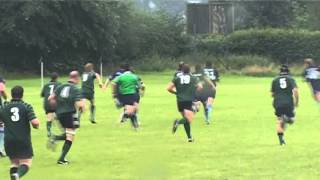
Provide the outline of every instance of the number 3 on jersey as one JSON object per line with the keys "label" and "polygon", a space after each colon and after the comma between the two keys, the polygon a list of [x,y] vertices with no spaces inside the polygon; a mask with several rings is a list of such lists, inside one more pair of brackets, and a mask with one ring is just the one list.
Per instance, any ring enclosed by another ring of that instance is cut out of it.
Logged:
{"label": "number 3 on jersey", "polygon": [[181,76],[180,77],[180,83],[183,84],[190,84],[190,76],[188,75],[183,75]]}
{"label": "number 3 on jersey", "polygon": [[280,80],[279,78],[280,88],[284,89],[287,88],[287,83],[286,78],[281,78]]}
{"label": "number 3 on jersey", "polygon": [[16,107],[12,107],[10,111],[11,111],[12,114],[11,119],[13,122],[16,122],[20,120],[19,110],[20,109]]}

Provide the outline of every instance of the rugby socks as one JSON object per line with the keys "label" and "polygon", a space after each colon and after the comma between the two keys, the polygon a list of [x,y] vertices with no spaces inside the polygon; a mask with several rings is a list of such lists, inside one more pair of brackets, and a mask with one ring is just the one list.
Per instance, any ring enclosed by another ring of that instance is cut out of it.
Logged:
{"label": "rugby socks", "polygon": [[206,120],[209,121],[210,121],[210,120],[212,113],[213,106],[212,105],[208,105],[206,109]]}
{"label": "rugby socks", "polygon": [[183,119],[179,120],[178,124],[179,122],[179,125],[184,124],[188,121],[187,120],[186,118],[181,118]]}
{"label": "rugby socks", "polygon": [[91,114],[90,115],[90,121],[94,122],[95,120],[95,111],[96,107],[93,105],[91,105],[90,110]]}
{"label": "rugby socks", "polygon": [[29,170],[29,167],[27,165],[23,164],[19,166],[17,171],[19,176],[19,177],[23,177]]}
{"label": "rugby socks", "polygon": [[282,133],[278,132],[277,135],[278,135],[279,141],[281,145],[284,144],[284,133],[280,132]]}
{"label": "rugby socks", "polygon": [[130,119],[132,124],[134,128],[138,128],[138,125],[137,118],[136,114],[134,114],[130,116]]}
{"label": "rugby socks", "polygon": [[187,120],[185,124],[184,123],[184,128],[187,135],[188,139],[192,139],[191,133],[191,129],[190,124]]}
{"label": "rugby socks", "polygon": [[69,151],[71,147],[72,143],[72,141],[66,140],[65,141],[64,145],[62,149],[62,153],[59,159],[59,160],[64,161],[65,159],[65,157]]}
{"label": "rugby socks", "polygon": [[51,121],[47,121],[46,125],[47,129],[48,137],[51,137],[49,136],[53,133],[51,133],[52,123]]}
{"label": "rugby socks", "polygon": [[66,140],[66,133],[64,133],[64,134],[56,136],[54,136],[54,140],[59,141]]}
{"label": "rugby socks", "polygon": [[10,176],[11,180],[15,180],[19,179],[18,168],[17,167],[14,167],[10,168]]}
{"label": "rugby socks", "polygon": [[4,150],[4,127],[0,127],[0,152],[3,152]]}

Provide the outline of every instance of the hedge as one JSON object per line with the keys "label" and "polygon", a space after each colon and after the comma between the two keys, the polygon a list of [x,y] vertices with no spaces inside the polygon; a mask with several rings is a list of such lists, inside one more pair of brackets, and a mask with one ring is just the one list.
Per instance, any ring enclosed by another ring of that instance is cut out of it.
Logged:
{"label": "hedge", "polygon": [[235,54],[242,55],[246,54],[264,56],[269,57],[278,62],[275,63],[281,63],[285,62],[294,63],[298,62],[307,57],[316,59],[320,59],[320,31],[295,30],[285,29],[250,29],[248,30],[237,31],[227,36],[215,35],[208,36],[201,39],[199,45],[199,49],[208,53],[216,55]]}

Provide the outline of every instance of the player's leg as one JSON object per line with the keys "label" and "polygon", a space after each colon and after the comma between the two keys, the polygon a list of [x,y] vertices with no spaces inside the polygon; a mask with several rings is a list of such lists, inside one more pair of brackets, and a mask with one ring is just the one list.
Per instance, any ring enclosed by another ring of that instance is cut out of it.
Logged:
{"label": "player's leg", "polygon": [[92,98],[88,101],[90,101],[90,119],[91,123],[95,124],[96,122],[95,114],[96,110],[95,101],[92,95]]}
{"label": "player's leg", "polygon": [[4,157],[5,156],[4,143],[4,124],[0,123],[0,157]]}
{"label": "player's leg", "polygon": [[125,114],[124,112],[125,117],[130,119],[132,124],[132,125],[135,129],[138,128],[137,119],[135,112],[136,114],[136,107],[133,105],[125,105]]}
{"label": "player's leg", "polygon": [[185,109],[183,114],[186,120],[184,124],[185,131],[187,135],[188,139],[189,142],[193,142],[193,139],[191,133],[191,126],[190,126],[193,120],[194,115],[193,111],[192,111],[189,109]]}
{"label": "player's leg", "polygon": [[210,120],[212,116],[213,103],[214,101],[213,97],[208,97],[206,102],[205,103],[205,113],[206,121],[209,125],[210,121]]}
{"label": "player's leg", "polygon": [[52,124],[55,117],[55,114],[52,112],[48,112],[47,115],[47,121],[46,125],[47,131],[47,135],[49,138],[52,134]]}
{"label": "player's leg", "polygon": [[19,165],[17,171],[17,172],[19,176],[19,178],[23,177],[29,170],[32,164],[32,159],[30,158],[28,159],[19,159]]}
{"label": "player's leg", "polygon": [[69,163],[66,159],[65,157],[66,157],[68,153],[71,148],[72,144],[74,140],[75,133],[75,129],[69,128],[67,128],[66,131],[66,136],[65,143],[64,143],[60,157],[58,161],[58,165],[59,164],[65,165]]}
{"label": "player's leg", "polygon": [[19,180],[18,168],[19,166],[19,159],[11,158],[10,159],[11,163],[10,170],[10,176],[11,180]]}
{"label": "player's leg", "polygon": [[277,133],[279,140],[280,145],[285,145],[284,135],[285,127],[285,123],[283,119],[283,117],[277,117]]}

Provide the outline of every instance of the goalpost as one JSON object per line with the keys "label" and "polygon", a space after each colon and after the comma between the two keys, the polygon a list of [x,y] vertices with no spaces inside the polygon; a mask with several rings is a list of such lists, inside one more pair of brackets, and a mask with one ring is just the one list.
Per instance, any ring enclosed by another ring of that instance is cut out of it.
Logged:
{"label": "goalpost", "polygon": [[40,66],[41,70],[41,90],[43,88],[44,84],[44,66],[43,57],[41,56],[39,60],[40,64],[41,68]]}

